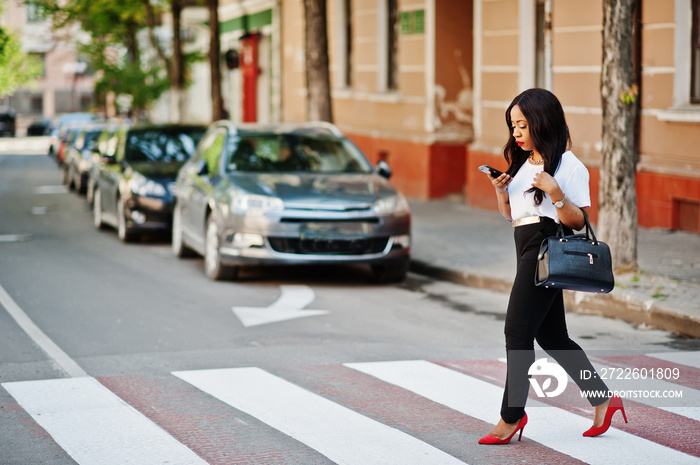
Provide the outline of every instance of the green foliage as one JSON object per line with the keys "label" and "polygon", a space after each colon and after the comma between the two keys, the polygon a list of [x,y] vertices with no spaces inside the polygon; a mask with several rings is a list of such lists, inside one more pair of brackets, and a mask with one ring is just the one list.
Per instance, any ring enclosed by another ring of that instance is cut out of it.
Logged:
{"label": "green foliage", "polygon": [[102,77],[96,81],[96,89],[99,95],[103,95],[112,90],[118,96],[128,96],[131,102],[131,106],[135,108],[145,108],[157,99],[170,88],[170,84],[160,67],[143,69],[138,63],[127,63],[122,66],[112,66],[103,68]]}
{"label": "green foliage", "polygon": [[635,84],[633,84],[621,93],[620,100],[625,104],[630,105],[634,103],[638,94],[638,86]]}
{"label": "green foliage", "polygon": [[24,86],[33,84],[35,80],[42,75],[42,64],[39,58],[22,52],[19,38],[13,33],[0,28],[0,98],[11,94],[18,88]]}
{"label": "green foliage", "polygon": [[663,293],[663,292],[665,288],[664,286],[658,286],[655,291],[655,292],[652,296],[652,298],[663,300],[669,297],[670,295],[671,294],[665,293]]}
{"label": "green foliage", "polygon": [[[95,73],[97,95],[104,95],[110,91],[114,92],[120,101],[129,100],[133,108],[146,109],[161,96],[170,86],[163,62],[141,60],[140,46],[137,41],[137,33],[148,28],[147,8],[149,0],[73,0],[66,2],[55,0],[25,0],[37,6],[41,14],[51,20],[54,30],[59,31],[77,23],[81,29],[91,35],[91,41],[86,44],[78,45],[79,51],[89,58],[90,64]],[[170,2],[165,0],[150,0],[150,6],[155,14],[159,15]],[[194,57],[187,57],[185,64],[191,63]],[[150,47],[149,43],[142,43],[143,47]]]}

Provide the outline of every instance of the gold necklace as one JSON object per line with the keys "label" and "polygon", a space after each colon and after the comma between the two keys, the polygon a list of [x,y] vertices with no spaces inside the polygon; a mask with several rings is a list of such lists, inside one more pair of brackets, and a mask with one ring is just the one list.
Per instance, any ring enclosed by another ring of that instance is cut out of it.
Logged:
{"label": "gold necklace", "polygon": [[544,159],[536,160],[533,157],[533,153],[531,152],[528,159],[529,159],[529,162],[534,165],[540,165],[544,163]]}

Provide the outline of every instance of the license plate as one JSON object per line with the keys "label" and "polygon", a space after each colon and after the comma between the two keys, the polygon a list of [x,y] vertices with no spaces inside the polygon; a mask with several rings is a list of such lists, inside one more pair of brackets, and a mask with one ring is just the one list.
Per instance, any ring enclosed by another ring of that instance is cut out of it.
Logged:
{"label": "license plate", "polygon": [[331,223],[308,223],[300,227],[300,235],[301,239],[350,239],[365,238],[372,232],[372,228],[369,223],[357,222],[349,222],[345,223],[339,222]]}

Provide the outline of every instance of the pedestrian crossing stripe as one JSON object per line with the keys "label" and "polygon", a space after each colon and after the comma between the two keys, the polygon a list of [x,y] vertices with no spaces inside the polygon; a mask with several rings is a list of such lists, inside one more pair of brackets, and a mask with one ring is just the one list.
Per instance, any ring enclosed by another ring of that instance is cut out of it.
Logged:
{"label": "pedestrian crossing stripe", "polygon": [[4,154],[8,153],[13,154],[28,154],[45,155],[47,154],[49,145],[48,138],[27,139],[23,138],[16,139],[8,139],[0,140],[0,154]]}
{"label": "pedestrian crossing stripe", "polygon": [[[527,437],[553,449],[590,464],[608,464],[613,462],[619,465],[644,463],[648,457],[658,456],[663,450],[663,456],[668,459],[668,463],[679,464],[699,464],[700,459],[613,428],[607,432],[606,436],[624,440],[625,451],[620,451],[620,442],[607,440],[591,443],[594,439],[584,438],[572,441],[570,435],[562,434],[563,429],[583,432],[590,427],[591,420],[558,408],[541,408],[547,405],[530,398],[528,408],[537,410],[537,418],[533,415],[526,428]],[[420,395],[470,416],[495,424],[498,419],[498,413],[503,391],[500,387],[429,362],[419,360],[413,361],[361,363],[345,364],[347,366]]]}
{"label": "pedestrian crossing stripe", "polygon": [[[700,391],[685,386],[682,391],[683,401],[686,405],[692,405],[698,407],[679,407],[673,404],[677,403],[678,399],[674,398],[665,398],[640,396],[630,399],[636,402],[677,414],[700,422]],[[663,379],[641,378],[635,379],[630,376],[623,379],[612,379],[606,380],[607,387],[614,391],[635,391],[640,392],[644,391],[671,392],[678,390],[678,384]],[[600,374],[602,365],[598,363],[592,363]]]}
{"label": "pedestrian crossing stripe", "polygon": [[78,464],[96,464],[109,465],[166,463],[170,465],[190,465],[207,464],[202,459],[93,378],[85,377],[5,383],[1,384],[32,417]]}
{"label": "pedestrian crossing stripe", "polygon": [[[182,371],[173,372],[172,383],[189,383],[193,396],[222,402],[233,408],[225,417],[236,417],[246,414],[291,438],[289,444],[296,442],[339,464],[457,464],[480,451],[472,431],[464,431],[464,437],[473,439],[474,444],[445,448],[445,443],[420,434],[408,422],[396,421],[360,404],[376,400],[376,391],[384,391],[392,411],[400,400],[412,398],[403,408],[413,408],[420,397],[423,409],[452,411],[456,417],[484,422],[484,431],[478,431],[479,438],[497,421],[502,391],[499,380],[476,365],[502,372],[502,363],[495,361],[449,361],[449,367],[422,360],[343,364],[330,371],[335,378],[313,381],[311,388],[305,388],[300,373],[310,373],[309,369],[279,370],[274,374],[256,367]],[[162,422],[163,416],[145,417],[150,404],[137,401],[138,391],[127,392],[119,388],[118,378],[105,378],[102,383],[93,377],[2,383],[4,387],[24,410],[79,464],[165,463],[176,464],[225,463],[214,458],[192,438],[186,437]],[[541,454],[593,464],[638,464],[662,457],[666,463],[700,465],[700,447],[683,442],[661,441],[653,434],[640,433],[641,425],[623,425],[616,416],[613,427],[601,438],[583,438],[580,434],[591,426],[590,411],[579,414],[567,405],[529,399],[527,409],[531,419],[525,429],[522,443],[529,446],[517,452],[523,460],[538,460]],[[353,378],[365,389],[356,395],[359,402],[327,393],[324,386],[333,379],[346,383]],[[660,412],[631,402],[627,405],[629,421],[655,423],[642,412]],[[207,414],[195,406],[186,418],[208,421]],[[664,355],[669,362],[686,361],[685,353]],[[686,428],[698,431],[698,422],[691,419]],[[682,384],[684,392],[698,392]],[[207,448],[217,445],[207,438]],[[157,390],[156,397],[168,394]],[[187,422],[178,426],[187,429]]]}
{"label": "pedestrian crossing stripe", "polygon": [[700,357],[698,352],[671,352],[667,353],[657,353],[647,354],[647,356],[652,357],[681,365],[684,365],[700,369]]}
{"label": "pedestrian crossing stripe", "polygon": [[465,463],[434,447],[400,431],[366,417],[258,368],[253,367],[177,372],[173,374],[231,406],[257,418],[270,426],[307,445],[339,464],[394,465],[432,465],[441,464],[448,465]]}

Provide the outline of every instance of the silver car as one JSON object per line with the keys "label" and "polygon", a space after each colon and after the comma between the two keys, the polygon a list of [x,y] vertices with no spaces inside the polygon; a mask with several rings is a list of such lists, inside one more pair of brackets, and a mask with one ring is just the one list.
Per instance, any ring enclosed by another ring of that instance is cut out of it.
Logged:
{"label": "silver car", "polygon": [[391,186],[387,179],[391,174],[388,166],[382,161],[374,168],[360,150],[333,125],[326,123],[310,123],[294,125],[236,125],[228,120],[211,124],[193,156],[179,171],[176,182],[172,237],[172,246],[175,256],[182,257],[196,253],[205,257],[205,274],[213,279],[234,279],[240,266],[247,264],[320,264],[365,263],[370,265],[375,279],[380,282],[397,282],[404,279],[409,265],[410,245],[410,210],[405,197]]}

